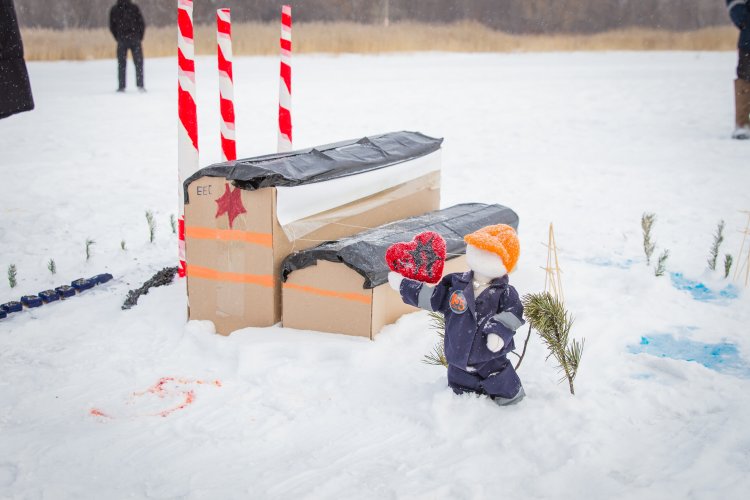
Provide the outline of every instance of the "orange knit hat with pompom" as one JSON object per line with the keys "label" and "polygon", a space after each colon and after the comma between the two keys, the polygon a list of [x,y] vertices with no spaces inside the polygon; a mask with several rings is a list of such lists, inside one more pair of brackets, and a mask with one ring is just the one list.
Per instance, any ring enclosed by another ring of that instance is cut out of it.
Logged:
{"label": "orange knit hat with pompom", "polygon": [[520,252],[520,243],[515,231],[511,226],[504,224],[499,224],[485,227],[465,236],[464,239],[466,243],[480,249],[497,254],[501,259],[506,269],[509,273],[513,270],[518,260]]}

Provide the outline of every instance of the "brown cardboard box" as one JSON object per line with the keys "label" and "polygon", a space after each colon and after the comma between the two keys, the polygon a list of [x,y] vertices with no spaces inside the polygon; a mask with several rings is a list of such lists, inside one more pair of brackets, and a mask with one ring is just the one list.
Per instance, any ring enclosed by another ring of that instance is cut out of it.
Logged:
{"label": "brown cardboard box", "polygon": [[[317,265],[292,272],[283,286],[283,323],[284,327],[365,337],[371,339],[386,325],[393,323],[402,315],[417,311],[414,307],[404,304],[399,294],[386,283],[370,289],[364,288],[364,278],[355,271],[344,265],[320,260]],[[444,273],[461,272],[466,270],[465,256],[462,256],[446,261]]]}
{"label": "brown cardboard box", "polygon": [[360,336],[372,339],[385,325],[395,322],[399,317],[417,309],[403,303],[399,295],[386,282],[388,270],[385,260],[385,251],[392,243],[410,240],[422,231],[436,231],[446,240],[447,256],[443,274],[467,271],[463,236],[488,225],[504,223],[518,228],[518,216],[511,209],[498,205],[475,204],[459,205],[388,224],[341,240],[324,243],[316,247],[290,255],[282,265],[283,289],[283,327]]}
{"label": "brown cardboard box", "polygon": [[[213,320],[217,332],[226,335],[240,328],[270,326],[281,320],[281,296],[280,265],[289,253],[314,246],[323,241],[334,240],[384,223],[436,209],[440,201],[439,139],[436,150],[382,166],[368,160],[359,162],[368,168],[372,163],[376,168],[305,184],[251,188],[236,178],[245,164],[250,168],[295,156],[317,160],[321,150],[342,164],[337,155],[361,144],[349,142],[308,151],[265,157],[205,168],[186,181],[185,228],[189,319]],[[278,205],[279,192],[284,193],[286,205],[294,205],[296,190],[307,192],[310,202],[304,201],[291,212],[307,216],[281,223],[279,216],[285,208]],[[371,182],[376,176],[400,179],[396,172],[406,173],[405,181],[380,190]],[[373,138],[365,146],[368,153],[375,145],[392,155],[387,143],[396,133]],[[433,163],[430,168],[415,171],[425,173],[416,177],[406,163],[411,160],[421,160],[428,156]],[[326,207],[342,199],[347,202],[310,215],[304,213],[310,205]],[[345,196],[364,192],[369,194],[349,202]]]}

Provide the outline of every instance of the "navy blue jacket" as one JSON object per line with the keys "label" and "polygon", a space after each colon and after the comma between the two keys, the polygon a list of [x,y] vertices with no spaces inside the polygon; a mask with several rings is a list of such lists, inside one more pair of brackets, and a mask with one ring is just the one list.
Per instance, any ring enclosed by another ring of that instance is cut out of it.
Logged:
{"label": "navy blue jacket", "polygon": [[[418,281],[403,279],[400,288],[402,298],[405,303],[425,309],[442,312],[446,321],[445,344],[445,355],[449,364],[464,369],[468,366],[476,366],[493,359],[502,359],[509,352],[515,349],[513,338],[516,329],[523,324],[523,307],[516,291],[509,283],[507,275],[493,280],[488,288],[475,299],[472,282],[473,271],[463,273],[448,274],[433,288]],[[504,347],[495,354],[486,347],[487,337],[490,332],[498,335],[504,340]]]}
{"label": "navy blue jacket", "polygon": [[726,0],[727,6],[732,22],[741,30],[738,42],[738,48],[744,50],[750,50],[750,9],[748,6],[748,0]]}

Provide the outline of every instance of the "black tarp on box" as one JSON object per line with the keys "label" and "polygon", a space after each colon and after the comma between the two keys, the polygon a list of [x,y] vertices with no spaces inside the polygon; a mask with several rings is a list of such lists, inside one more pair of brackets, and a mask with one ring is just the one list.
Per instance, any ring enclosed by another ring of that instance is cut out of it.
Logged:
{"label": "black tarp on box", "polygon": [[517,230],[519,221],[518,215],[510,208],[497,204],[490,205],[478,203],[470,203],[457,205],[444,209],[390,223],[337,241],[331,241],[309,249],[289,255],[282,264],[282,280],[286,281],[289,274],[293,271],[315,265],[320,260],[342,263],[354,270],[365,278],[364,289],[373,288],[386,282],[389,269],[385,261],[385,254],[388,247],[395,243],[409,241],[417,234],[426,231],[432,231],[439,234],[446,240],[447,260],[465,252],[464,236],[489,225],[506,224]]}

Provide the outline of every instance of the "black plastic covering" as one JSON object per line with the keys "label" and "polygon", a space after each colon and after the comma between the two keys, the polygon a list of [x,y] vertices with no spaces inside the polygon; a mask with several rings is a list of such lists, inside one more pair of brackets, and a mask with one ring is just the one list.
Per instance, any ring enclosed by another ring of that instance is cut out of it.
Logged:
{"label": "black plastic covering", "polygon": [[156,287],[168,285],[172,283],[178,271],[177,266],[164,268],[158,272],[148,280],[139,288],[129,291],[126,299],[121,308],[124,310],[130,309],[136,305],[141,295],[145,295],[148,294],[150,289]]}
{"label": "black plastic covering", "polygon": [[439,149],[443,140],[426,136],[418,132],[401,131],[335,143],[308,149],[225,162],[203,168],[184,181],[185,202],[188,203],[188,186],[195,180],[204,176],[226,178],[239,188],[251,190],[277,186],[294,186],[325,181],[371,171],[427,155]]}
{"label": "black plastic covering", "polygon": [[342,263],[354,270],[365,278],[363,289],[371,289],[386,282],[389,269],[385,261],[386,248],[397,242],[409,242],[418,234],[425,231],[435,231],[446,240],[446,251],[448,260],[465,253],[466,245],[462,237],[488,225],[507,224],[517,230],[519,221],[518,215],[510,208],[496,204],[491,205],[476,203],[454,205],[449,208],[394,222],[336,241],[326,242],[316,247],[289,255],[282,264],[282,280],[286,281],[289,274],[294,271],[316,265],[318,260]]}

